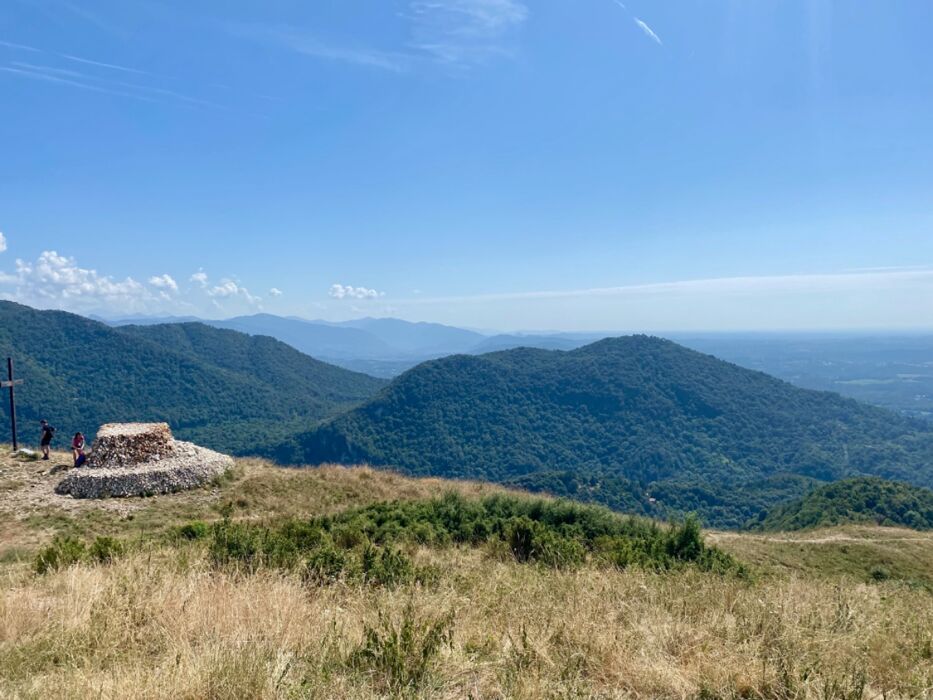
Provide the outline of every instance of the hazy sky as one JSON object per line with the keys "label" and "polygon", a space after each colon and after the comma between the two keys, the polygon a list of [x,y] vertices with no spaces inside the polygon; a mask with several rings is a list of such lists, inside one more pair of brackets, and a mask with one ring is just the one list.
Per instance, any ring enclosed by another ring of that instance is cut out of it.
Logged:
{"label": "hazy sky", "polygon": [[0,13],[0,296],[39,306],[118,315],[132,312],[224,316],[255,310],[333,319],[379,314],[497,329],[625,330],[933,327],[933,3],[924,1],[660,0],[331,0],[4,0]]}

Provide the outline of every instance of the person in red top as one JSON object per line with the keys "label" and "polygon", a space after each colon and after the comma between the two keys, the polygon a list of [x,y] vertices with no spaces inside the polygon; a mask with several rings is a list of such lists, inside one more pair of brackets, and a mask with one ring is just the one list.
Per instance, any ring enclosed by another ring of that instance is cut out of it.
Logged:
{"label": "person in red top", "polygon": [[86,460],[85,447],[85,439],[82,433],[78,432],[75,435],[72,442],[72,449],[74,461],[74,467],[81,467]]}

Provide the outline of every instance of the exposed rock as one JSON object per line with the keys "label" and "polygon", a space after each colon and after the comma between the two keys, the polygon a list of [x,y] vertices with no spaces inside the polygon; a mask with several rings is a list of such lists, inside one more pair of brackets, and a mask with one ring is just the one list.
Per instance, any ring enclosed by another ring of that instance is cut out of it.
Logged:
{"label": "exposed rock", "polygon": [[109,424],[102,427],[93,445],[86,467],[73,470],[55,487],[58,494],[69,494],[76,498],[98,498],[154,495],[195,488],[221,475],[233,466],[233,460],[228,456],[188,443],[174,440],[168,426],[164,424]]}

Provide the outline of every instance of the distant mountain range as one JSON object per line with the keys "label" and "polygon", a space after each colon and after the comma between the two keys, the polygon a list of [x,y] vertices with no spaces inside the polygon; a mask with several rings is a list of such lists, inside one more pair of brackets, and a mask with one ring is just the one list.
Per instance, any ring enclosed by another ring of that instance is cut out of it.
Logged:
{"label": "distant mountain range", "polygon": [[[61,442],[77,429],[91,435],[104,421],[165,420],[178,435],[230,453],[275,456],[281,463],[364,462],[414,473],[483,479],[609,505],[617,509],[660,517],[696,510],[711,526],[738,527],[788,499],[806,496],[822,484],[853,476],[873,475],[928,487],[933,485],[933,426],[829,393],[809,391],[659,338],[630,336],[581,345],[587,338],[573,335],[491,336],[435,324],[418,324],[390,319],[366,319],[340,324],[258,315],[213,322],[108,325],[71,314],[0,302],[0,355],[12,354],[26,383],[18,395],[23,441],[32,442],[38,418],[47,417],[62,430]],[[918,382],[928,355],[921,337],[913,350],[906,343],[831,347],[800,338],[791,355],[768,355],[754,338],[729,346],[751,364],[791,356],[790,369],[819,367],[827,347],[847,362],[827,365],[843,377],[877,367],[877,378],[886,370],[878,357],[900,353],[894,367]],[[292,346],[354,354],[358,362],[396,363],[400,369],[418,353],[443,355],[468,345],[468,352],[425,361],[389,382],[314,359]],[[727,342],[720,338],[698,338],[695,343]],[[0,402],[0,420],[6,420],[6,402]]]}
{"label": "distant mountain range", "polygon": [[[76,315],[55,311],[40,311],[9,302],[0,302],[0,353],[15,357],[17,374],[27,381],[18,394],[18,411],[24,444],[37,441],[38,420],[46,417],[60,429],[59,444],[65,444],[70,434],[79,431],[92,435],[103,422],[167,421],[180,438],[194,439],[216,449],[242,454],[260,454],[273,444],[375,394],[386,382],[320,362],[271,337],[249,335],[193,323],[167,325],[111,327]],[[0,402],[0,416],[7,426],[8,408],[5,401]]]}
{"label": "distant mountain range", "polygon": [[[674,333],[664,335],[675,342],[751,369],[763,371],[805,388],[833,391],[906,414],[933,420],[933,335],[877,335],[797,333]],[[201,321],[213,326],[274,337],[317,359],[359,372],[391,379],[424,361],[454,354],[479,354],[522,347],[573,350],[616,333],[572,333],[486,334],[438,324],[413,323],[396,319],[366,319],[337,323],[261,314],[224,320]],[[108,322],[115,325],[189,322],[199,320],[190,317],[132,318]]]}
{"label": "distant mountain range", "polygon": [[867,473],[925,486],[933,486],[933,426],[825,392],[809,391],[658,338],[633,336],[605,340],[568,352],[521,348],[475,357],[458,355],[424,363],[404,374],[367,402],[282,445],[276,453],[281,461],[297,463],[363,463],[400,468],[412,474],[484,479],[605,503],[619,509],[650,514],[697,511],[712,525],[737,527],[767,507],[810,490],[814,481],[829,481]]}

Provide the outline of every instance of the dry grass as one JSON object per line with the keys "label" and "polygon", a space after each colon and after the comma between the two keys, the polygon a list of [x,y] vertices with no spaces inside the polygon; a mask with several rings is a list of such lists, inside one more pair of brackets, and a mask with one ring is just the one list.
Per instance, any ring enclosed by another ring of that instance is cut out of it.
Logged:
{"label": "dry grass", "polygon": [[[0,566],[0,698],[364,698],[402,695],[414,697],[797,698],[933,698],[933,592],[897,581],[867,583],[867,565],[885,561],[896,577],[923,582],[933,559],[933,537],[870,527],[771,537],[713,533],[716,542],[752,565],[758,575],[748,582],[689,571],[665,575],[591,567],[568,573],[517,563],[489,549],[421,549],[410,552],[419,564],[432,564],[441,572],[436,583],[393,589],[348,584],[308,585],[298,575],[266,570],[249,576],[211,568],[201,543],[168,547],[158,536],[168,527],[194,518],[213,520],[225,508],[241,519],[317,515],[379,500],[425,498],[450,489],[474,496],[500,490],[488,485],[413,479],[366,469],[279,470],[247,459],[231,478],[209,489],[172,496],[104,503],[29,500],[55,480],[34,464],[0,463],[0,548],[10,554]],[[83,564],[40,577],[27,565],[37,546],[58,533],[118,534],[137,543],[131,554],[108,565]]]}
{"label": "dry grass", "polygon": [[[387,589],[339,584],[311,588],[295,576],[267,571],[248,576],[210,570],[196,547],[186,551],[162,550],[137,554],[108,566],[82,565],[45,577],[9,572],[0,594],[0,689],[2,697],[205,698],[374,697],[396,693],[420,697],[847,698],[931,697],[933,686],[933,595],[899,586],[783,579],[748,584],[693,572],[663,575],[587,568],[570,574],[502,561],[479,550],[419,551],[416,557],[436,563],[446,572],[434,586]],[[450,634],[428,660],[426,673],[405,690],[392,683],[420,653],[417,625],[410,656],[394,666],[360,654],[366,628],[400,627],[406,615],[418,621],[451,621]]]}

